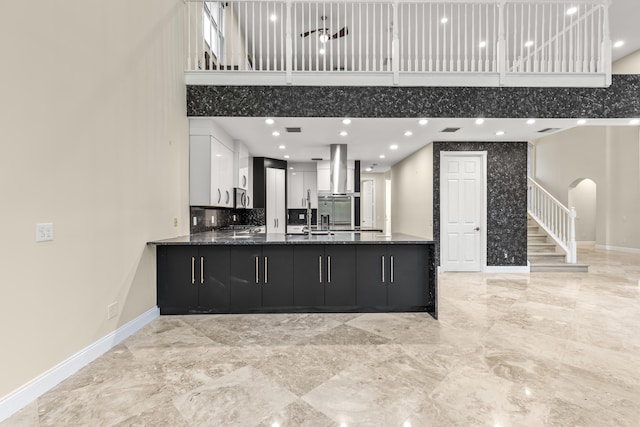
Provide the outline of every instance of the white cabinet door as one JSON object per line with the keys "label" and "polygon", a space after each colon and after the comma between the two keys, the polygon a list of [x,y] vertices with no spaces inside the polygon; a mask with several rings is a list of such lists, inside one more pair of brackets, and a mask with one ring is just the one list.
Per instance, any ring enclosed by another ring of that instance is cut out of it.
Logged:
{"label": "white cabinet door", "polygon": [[189,202],[191,206],[207,206],[211,205],[211,184],[211,156],[212,144],[209,136],[190,136],[190,159],[189,180]]}
{"label": "white cabinet door", "polygon": [[288,170],[288,178],[287,207],[290,209],[300,209],[305,207],[305,202],[303,194],[305,193],[304,186],[304,177],[305,172],[301,172],[293,170]]}
{"label": "white cabinet door", "polygon": [[319,165],[317,172],[317,191],[330,192],[330,169],[326,168],[322,168],[321,169]]}
{"label": "white cabinet door", "polygon": [[238,141],[236,144],[237,172],[237,187],[247,190],[249,189],[249,154],[246,145]]}
{"label": "white cabinet door", "polygon": [[285,182],[285,169],[266,168],[266,229],[267,233],[285,233],[286,229]]}
{"label": "white cabinet door", "polygon": [[220,202],[216,205],[224,207],[233,207],[234,200],[233,199],[233,151],[220,142],[217,142],[216,156],[218,167],[218,175],[220,194]]}

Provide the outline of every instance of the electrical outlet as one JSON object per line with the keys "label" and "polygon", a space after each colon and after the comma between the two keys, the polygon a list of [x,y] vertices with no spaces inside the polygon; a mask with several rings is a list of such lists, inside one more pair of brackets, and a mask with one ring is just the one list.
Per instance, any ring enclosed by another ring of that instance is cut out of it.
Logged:
{"label": "electrical outlet", "polygon": [[36,236],[35,238],[36,242],[53,241],[53,223],[37,223],[36,226]]}
{"label": "electrical outlet", "polygon": [[117,301],[112,303],[107,306],[107,319],[111,319],[117,316],[118,314],[118,303]]}
{"label": "electrical outlet", "polygon": [[196,226],[197,224],[197,218],[195,215],[192,220],[193,220],[193,226]]}
{"label": "electrical outlet", "polygon": [[178,226],[178,219],[179,218],[175,217],[173,219],[173,226],[176,227]]}

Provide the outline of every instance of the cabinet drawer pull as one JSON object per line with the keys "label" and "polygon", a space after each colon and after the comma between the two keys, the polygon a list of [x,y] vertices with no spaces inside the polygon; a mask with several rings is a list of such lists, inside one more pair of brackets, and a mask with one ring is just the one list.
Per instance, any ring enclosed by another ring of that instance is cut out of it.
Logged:
{"label": "cabinet drawer pull", "polygon": [[264,259],[264,284],[267,284],[268,282],[268,257],[265,256]]}
{"label": "cabinet drawer pull", "polygon": [[381,265],[382,279],[382,283],[385,283],[385,257],[384,254],[381,258]]}
{"label": "cabinet drawer pull", "polygon": [[258,284],[259,284],[259,258],[257,255],[255,258],[255,283]]}
{"label": "cabinet drawer pull", "polygon": [[200,257],[200,283],[203,284],[204,282],[204,257]]}
{"label": "cabinet drawer pull", "polygon": [[394,283],[394,257],[392,254],[390,257],[390,270],[391,268],[390,275],[390,283]]}
{"label": "cabinet drawer pull", "polygon": [[331,283],[331,257],[329,254],[327,257],[327,267],[328,271],[327,278],[327,283]]}
{"label": "cabinet drawer pull", "polygon": [[226,190],[226,199],[225,204],[229,204],[230,196],[230,194],[228,190]]}
{"label": "cabinet drawer pull", "polygon": [[321,254],[318,258],[318,262],[319,270],[318,268],[319,276],[319,283],[323,284],[322,275],[322,258]]}
{"label": "cabinet drawer pull", "polygon": [[195,257],[191,257],[191,283],[194,284],[195,284]]}
{"label": "cabinet drawer pull", "polygon": [[217,203],[219,204],[221,200],[221,191],[218,187],[218,201]]}

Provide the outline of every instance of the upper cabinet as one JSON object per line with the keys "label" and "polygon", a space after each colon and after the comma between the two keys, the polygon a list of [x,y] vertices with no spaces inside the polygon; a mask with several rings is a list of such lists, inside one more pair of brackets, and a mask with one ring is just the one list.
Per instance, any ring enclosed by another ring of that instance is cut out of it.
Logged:
{"label": "upper cabinet", "polygon": [[246,208],[253,208],[253,182],[252,175],[253,163],[246,145],[240,141],[236,141],[235,146],[235,162],[236,172],[235,187],[236,187],[246,190],[247,202]]}
{"label": "upper cabinet", "polygon": [[318,205],[317,196],[317,173],[315,163],[289,163],[288,174],[287,208],[292,209],[307,209],[307,191],[310,190],[311,204],[312,209],[316,209]]}
{"label": "upper cabinet", "polygon": [[190,140],[190,206],[199,206],[232,207],[234,202],[233,185],[233,151],[212,136],[208,135],[191,135]]}
{"label": "upper cabinet", "polygon": [[[317,192],[330,192],[331,187],[330,182],[330,161],[319,161],[317,164]],[[347,192],[354,192],[354,179],[355,161],[347,161]]]}

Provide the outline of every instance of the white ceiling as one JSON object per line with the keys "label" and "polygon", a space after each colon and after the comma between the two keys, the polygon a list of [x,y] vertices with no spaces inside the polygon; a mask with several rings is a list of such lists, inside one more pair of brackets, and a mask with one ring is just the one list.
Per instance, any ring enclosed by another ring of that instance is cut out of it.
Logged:
{"label": "white ceiling", "polygon": [[[550,128],[567,129],[578,125],[575,119],[540,119],[530,126],[525,119],[486,119],[482,125],[475,124],[475,119],[447,118],[429,119],[427,125],[420,125],[417,119],[401,118],[363,118],[353,119],[349,125],[343,124],[341,118],[275,118],[272,125],[265,124],[265,118],[227,117],[221,117],[213,119],[234,139],[244,142],[253,156],[263,156],[295,162],[307,162],[314,158],[329,159],[330,144],[348,144],[348,160],[361,160],[362,169],[377,164],[372,172],[384,172],[396,163],[433,141],[527,141],[539,138],[555,132],[539,133],[541,129]],[[629,125],[629,119],[590,119],[584,126],[605,125]],[[302,133],[287,133],[285,127],[302,127]],[[459,126],[460,130],[454,133],[442,133],[443,128]],[[395,151],[388,148],[393,144],[399,145]],[[339,136],[342,130],[349,132],[347,136]],[[413,131],[411,136],[404,136],[406,130]],[[281,135],[273,136],[272,131],[278,131]],[[505,135],[497,136],[497,131],[503,131]],[[279,149],[282,144],[285,148]]]}
{"label": "white ceiling", "polygon": [[[558,128],[562,130],[577,126],[576,119],[542,119],[529,126],[524,119],[487,119],[483,125],[475,125],[475,119],[430,119],[427,125],[421,126],[416,119],[389,118],[385,119],[353,119],[351,124],[345,126],[340,118],[276,118],[274,125],[267,125],[263,118],[248,118],[228,117],[214,119],[233,139],[244,142],[252,155],[284,159],[295,162],[308,161],[314,157],[329,159],[329,145],[333,143],[348,143],[348,158],[352,160],[361,159],[363,169],[376,163],[374,172],[384,172],[394,164],[433,141],[526,141],[536,139],[551,133],[538,133],[543,128]],[[610,30],[612,43],[621,39],[625,45],[612,51],[614,61],[640,49],[640,32],[637,28],[640,11],[640,0],[612,0],[610,11]],[[629,125],[629,119],[590,120],[586,125]],[[447,134],[440,131],[447,127],[461,127],[459,132]],[[302,133],[287,133],[284,127],[302,127]],[[412,130],[413,136],[403,136],[406,130]],[[280,137],[271,136],[274,130],[280,131]],[[341,130],[347,130],[348,136],[339,136]],[[399,145],[396,151],[388,147],[393,144]],[[501,136],[495,136],[500,129],[506,133]],[[283,144],[286,149],[278,149]],[[381,160],[380,155],[386,156]]]}

